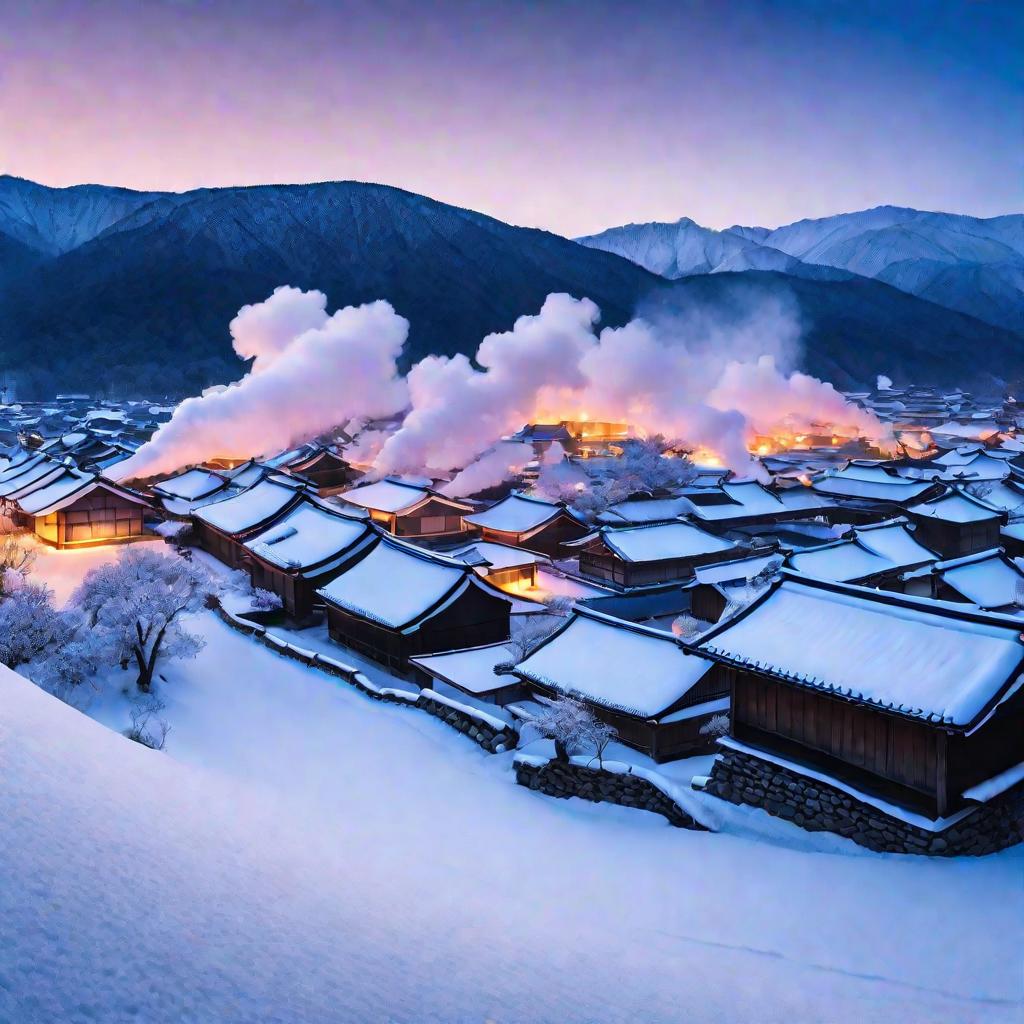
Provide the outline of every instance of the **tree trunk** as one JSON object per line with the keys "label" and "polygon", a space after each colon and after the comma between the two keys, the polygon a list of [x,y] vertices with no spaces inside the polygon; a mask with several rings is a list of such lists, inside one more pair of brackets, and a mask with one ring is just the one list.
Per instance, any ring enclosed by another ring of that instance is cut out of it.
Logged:
{"label": "tree trunk", "polygon": [[144,652],[140,648],[136,647],[134,651],[135,656],[138,667],[137,685],[140,692],[145,693],[150,692],[152,680],[152,666],[144,656]]}
{"label": "tree trunk", "polygon": [[567,749],[564,743],[560,740],[556,738],[554,741],[556,760],[568,763],[569,757]]}

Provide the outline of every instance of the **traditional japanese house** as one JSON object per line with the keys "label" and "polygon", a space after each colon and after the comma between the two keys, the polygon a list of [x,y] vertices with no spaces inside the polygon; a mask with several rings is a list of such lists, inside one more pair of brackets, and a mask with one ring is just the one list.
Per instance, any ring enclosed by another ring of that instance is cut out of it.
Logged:
{"label": "traditional japanese house", "polygon": [[630,623],[592,611],[577,609],[563,627],[540,644],[514,671],[535,693],[548,698],[567,696],[590,706],[596,717],[614,727],[619,741],[643,752],[657,761],[666,761],[710,750],[714,738],[701,730],[713,716],[728,714],[729,685],[714,664],[701,656],[684,650],[671,634]]}
{"label": "traditional japanese house", "polygon": [[343,458],[330,448],[321,448],[303,457],[289,462],[285,468],[286,472],[307,482],[322,496],[338,494],[351,485],[359,475]]}
{"label": "traditional japanese house", "polygon": [[714,488],[688,489],[685,496],[688,505],[686,516],[708,529],[721,532],[742,526],[774,524],[789,520],[811,518],[829,513],[835,507],[829,499],[818,496],[811,497],[803,493],[806,488],[792,489],[795,496],[784,498],[755,481],[727,481]]}
{"label": "traditional japanese house", "polygon": [[528,697],[528,690],[519,677],[510,672],[496,673],[494,667],[510,663],[512,655],[507,643],[500,642],[483,646],[411,658],[410,662],[421,682],[443,693],[449,688],[458,693],[488,704],[503,705]]}
{"label": "traditional japanese house", "polygon": [[0,475],[0,500],[15,496],[18,492],[29,488],[47,480],[56,478],[70,464],[50,458],[40,452],[12,462]]}
{"label": "traditional japanese house", "polygon": [[812,483],[813,492],[828,498],[841,508],[861,514],[861,519],[868,520],[872,514],[893,515],[903,514],[909,506],[941,493],[942,486],[932,481],[906,478],[879,466],[851,463],[843,469],[818,477]]}
{"label": "traditional japanese house", "polygon": [[786,560],[787,566],[803,574],[834,581],[901,590],[901,574],[934,563],[939,556],[918,542],[902,518],[851,530],[847,536],[832,543],[791,553]]}
{"label": "traditional japanese house", "polygon": [[510,636],[511,600],[481,579],[473,569],[461,561],[384,536],[370,552],[318,591],[326,604],[329,634],[334,640],[403,673],[407,670],[410,657],[504,641]]}
{"label": "traditional japanese house", "polygon": [[150,505],[144,496],[105,479],[96,474],[61,465],[59,475],[45,478],[35,485],[3,500],[14,523],[32,531],[42,540],[58,548],[63,548],[132,540],[145,535],[144,516]]}
{"label": "traditional japanese house", "polygon": [[286,614],[301,622],[310,618],[318,601],[316,591],[367,553],[380,537],[366,517],[333,509],[313,499],[304,499],[268,527],[243,542],[248,553],[247,566],[254,586],[271,591],[280,597]]}
{"label": "traditional japanese house", "polygon": [[950,560],[938,561],[903,575],[904,592],[945,601],[968,602],[982,609],[1020,616],[1024,609],[1024,571],[998,548]]}
{"label": "traditional japanese house", "polygon": [[218,494],[226,497],[230,482],[228,476],[200,467],[195,467],[151,485],[150,489],[155,500],[166,514],[174,518],[187,518],[194,509],[217,499]]}
{"label": "traditional japanese house", "polygon": [[671,523],[617,529],[602,527],[581,539],[565,546],[579,552],[579,571],[582,576],[621,588],[630,588],[692,578],[696,567],[737,557],[744,550],[733,542],[707,532],[692,524],[678,521]]}
{"label": "traditional japanese house", "polygon": [[[1019,621],[919,598],[800,577],[783,570],[781,578],[745,609],[705,635],[694,646],[699,653],[724,665],[731,688],[731,730],[723,745],[738,756],[749,776],[764,779],[762,791],[771,792],[780,765],[797,784],[799,812],[812,828],[832,827],[833,818],[816,798],[807,804],[805,786],[851,798],[875,820],[881,815],[897,833],[908,820],[952,823],[958,813],[977,804],[977,786],[1024,762],[1024,652]],[[712,776],[708,791],[729,797],[737,758],[729,758]],[[772,813],[782,812],[773,795],[765,806]]]}
{"label": "traditional japanese house", "polygon": [[1007,523],[1006,513],[994,508],[963,490],[951,488],[935,498],[910,506],[906,513],[916,526],[918,541],[947,558],[954,558],[1000,546],[1000,527]]}
{"label": "traditional japanese house", "polygon": [[446,552],[451,556],[464,561],[475,569],[493,585],[501,589],[512,591],[533,589],[538,584],[538,569],[540,565],[549,563],[549,559],[542,555],[521,548],[489,541],[477,541]]}
{"label": "traditional japanese house", "polygon": [[548,501],[514,492],[490,508],[464,517],[467,524],[479,528],[484,540],[520,547],[554,557],[559,555],[562,543],[576,540],[588,534],[588,528],[564,503]]}
{"label": "traditional japanese house", "polygon": [[285,476],[275,474],[262,479],[250,488],[196,509],[192,514],[192,519],[201,547],[232,568],[243,568],[249,553],[243,543],[270,525],[293,508],[303,499],[304,487],[301,483]]}
{"label": "traditional japanese house", "polygon": [[716,623],[736,596],[738,588],[750,584],[755,578],[781,567],[784,556],[777,551],[728,560],[697,567],[694,573],[694,583],[688,589],[690,600],[689,610],[695,618],[704,622]]}
{"label": "traditional japanese house", "polygon": [[426,484],[408,482],[399,478],[388,477],[382,480],[350,489],[341,493],[340,499],[349,504],[366,510],[373,521],[395,536],[404,537],[432,537],[461,534],[465,529],[463,521],[464,515],[472,510],[472,506],[451,499],[439,493]]}
{"label": "traditional japanese house", "polygon": [[612,526],[634,526],[675,521],[689,512],[692,506],[688,498],[682,495],[663,497],[634,497],[610,506],[597,516],[597,521],[602,524]]}

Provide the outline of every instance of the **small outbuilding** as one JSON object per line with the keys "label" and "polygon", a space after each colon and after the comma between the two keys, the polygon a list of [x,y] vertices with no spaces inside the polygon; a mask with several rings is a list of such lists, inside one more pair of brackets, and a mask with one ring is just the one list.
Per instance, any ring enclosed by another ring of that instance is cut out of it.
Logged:
{"label": "small outbuilding", "polygon": [[579,539],[589,533],[588,527],[562,502],[553,502],[514,491],[489,509],[464,516],[466,524],[479,528],[484,540],[523,548],[553,557],[559,556],[562,544]]}
{"label": "small outbuilding", "polygon": [[946,558],[957,558],[1000,546],[1000,530],[1007,522],[1007,514],[960,488],[949,488],[939,496],[911,506],[907,509],[907,515],[916,526],[919,541]]}
{"label": "small outbuilding", "polygon": [[415,483],[395,477],[389,477],[369,484],[362,485],[340,493],[339,498],[344,502],[367,511],[371,519],[388,532],[399,537],[434,537],[461,534],[465,529],[463,521],[465,513],[472,511],[472,506],[451,499],[441,494],[425,483]]}
{"label": "small outbuilding", "polygon": [[670,633],[654,630],[579,607],[562,628],[540,644],[514,671],[534,693],[548,698],[569,697],[588,705],[599,719],[614,727],[619,741],[641,751],[660,762],[708,751],[714,746],[714,737],[706,727],[714,716],[727,716],[729,704],[728,684],[719,669],[702,655],[686,651]]}

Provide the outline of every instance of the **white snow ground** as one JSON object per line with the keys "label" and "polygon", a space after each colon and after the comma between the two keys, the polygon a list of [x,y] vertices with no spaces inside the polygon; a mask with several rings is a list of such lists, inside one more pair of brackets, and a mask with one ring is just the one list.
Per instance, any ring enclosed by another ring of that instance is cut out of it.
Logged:
{"label": "white snow ground", "polygon": [[[210,644],[197,660],[171,665],[162,688],[172,729],[165,754],[144,749],[18,679],[0,679],[0,1022],[372,1022],[897,1021],[1020,1021],[1024,935],[1024,857],[1018,850],[983,859],[934,860],[868,854],[841,840],[812,837],[758,812],[732,815],[726,835],[676,830],[655,815],[579,801],[554,801],[514,785],[510,754],[491,758],[421,711],[372,702],[349,687],[276,655],[205,613],[197,622]],[[123,726],[124,703],[112,692],[89,712]],[[67,583],[68,563],[58,554],[37,567],[55,565]]]}

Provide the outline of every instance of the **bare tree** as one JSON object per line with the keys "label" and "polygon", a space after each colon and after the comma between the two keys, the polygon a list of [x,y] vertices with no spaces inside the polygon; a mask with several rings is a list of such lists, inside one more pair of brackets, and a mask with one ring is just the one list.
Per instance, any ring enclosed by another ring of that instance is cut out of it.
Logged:
{"label": "bare tree", "polygon": [[165,703],[155,696],[149,695],[135,700],[130,713],[131,725],[124,733],[129,739],[156,750],[163,750],[166,744],[166,740],[171,728],[169,724],[159,713],[165,709]]}
{"label": "bare tree", "polygon": [[158,659],[162,657],[192,658],[204,647],[204,640],[183,628],[181,617],[202,608],[213,588],[207,573],[196,563],[150,549],[135,546],[124,548],[117,562],[105,564],[89,572],[72,598],[72,603],[81,608],[92,628],[105,637],[113,660],[125,665],[134,658],[138,671],[137,684],[142,693],[150,690]]}

